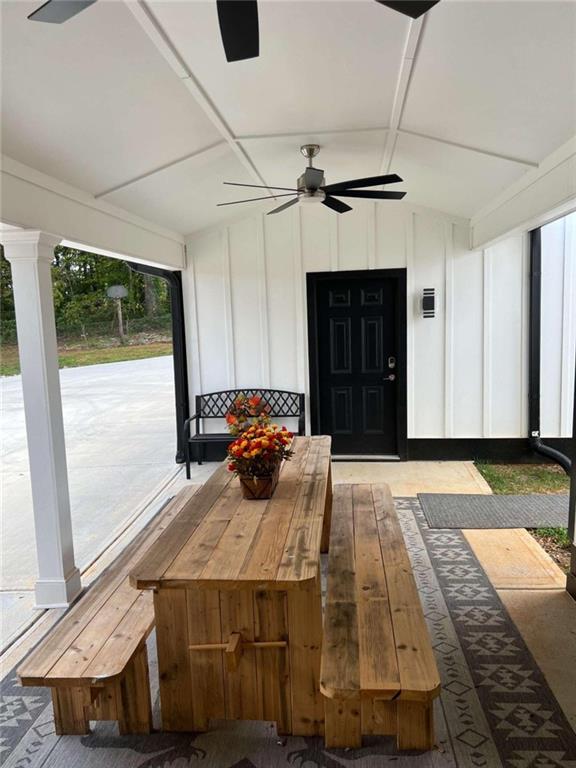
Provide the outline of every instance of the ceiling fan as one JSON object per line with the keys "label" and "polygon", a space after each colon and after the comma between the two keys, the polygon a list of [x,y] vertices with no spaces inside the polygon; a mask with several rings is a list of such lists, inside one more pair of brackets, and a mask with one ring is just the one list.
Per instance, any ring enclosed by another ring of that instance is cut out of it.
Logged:
{"label": "ceiling fan", "polygon": [[288,196],[293,198],[267,213],[268,215],[278,213],[285,210],[298,202],[306,204],[315,204],[320,203],[339,213],[344,213],[353,209],[338,197],[374,199],[378,200],[391,199],[399,200],[405,196],[406,192],[397,191],[364,190],[359,188],[402,182],[404,180],[396,174],[391,174],[352,180],[340,182],[328,185],[324,185],[324,171],[313,167],[312,160],[320,152],[320,146],[316,144],[306,144],[301,147],[301,152],[308,160],[308,166],[298,180],[296,188],[274,187],[228,182],[223,183],[227,185],[266,189],[284,190],[287,194],[274,195],[217,204],[224,206]]}
{"label": "ceiling fan", "polygon": [[[257,0],[216,0],[220,30],[227,61],[230,62],[253,58],[259,56],[259,29]],[[63,23],[97,1],[95,0],[48,0],[27,17],[31,20],[52,23]],[[414,19],[422,15],[441,0],[376,0],[377,2]]]}

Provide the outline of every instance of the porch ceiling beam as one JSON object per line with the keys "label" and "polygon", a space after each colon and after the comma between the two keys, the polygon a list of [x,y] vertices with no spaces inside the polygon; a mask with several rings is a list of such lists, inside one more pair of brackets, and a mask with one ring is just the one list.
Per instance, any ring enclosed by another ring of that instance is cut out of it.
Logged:
{"label": "porch ceiling beam", "polygon": [[527,171],[521,178],[506,189],[471,218],[471,248],[476,249],[483,248],[506,236],[533,229],[576,210],[576,135],[541,162],[538,167]]}
{"label": "porch ceiling beam", "polygon": [[380,173],[384,174],[390,171],[400,125],[419,46],[426,20],[425,14],[418,19],[410,21],[407,35],[398,74],[395,92],[389,125],[389,130],[386,138],[381,165]]}
{"label": "porch ceiling beam", "polygon": [[81,591],[80,573],[75,565],[59,373],[58,356],[53,300],[51,268],[55,248],[61,238],[38,231],[22,230],[1,232],[1,238],[6,258],[11,264],[29,458],[38,566],[38,579],[35,586],[36,607],[66,607]]}
{"label": "porch ceiling beam", "polygon": [[285,138],[295,138],[307,136],[312,137],[365,133],[384,132],[388,130],[388,126],[372,126],[370,127],[348,128],[313,130],[305,129],[286,132],[274,132],[263,134],[254,134],[240,135],[236,136],[236,140],[242,142],[247,141],[270,140]]}
{"label": "porch ceiling beam", "polygon": [[96,200],[93,195],[20,163],[6,156],[1,156],[0,193],[2,201],[2,221],[24,229],[40,229],[54,233],[62,239],[74,242],[78,247],[118,258],[126,258],[171,269],[183,269],[185,265],[184,239],[182,235],[157,225],[103,200]]}
{"label": "porch ceiling beam", "polygon": [[183,163],[196,158],[204,157],[211,154],[217,154],[217,152],[226,142],[222,139],[182,157],[146,172],[107,189],[94,195],[95,199],[101,198],[130,186]]}
{"label": "porch ceiling beam", "polygon": [[412,136],[425,140],[461,149],[470,152],[530,167],[537,168],[540,163],[517,157],[506,155],[477,147],[468,145],[413,131],[406,129],[397,128],[397,134]]}
{"label": "porch ceiling beam", "polygon": [[[126,0],[127,6],[160,53],[165,59],[186,87],[194,99],[214,125],[248,173],[256,182],[268,188],[267,183],[258,170],[250,155],[238,141],[231,129],[209,95],[197,79],[152,11],[144,0]],[[275,191],[269,190],[273,197]]]}

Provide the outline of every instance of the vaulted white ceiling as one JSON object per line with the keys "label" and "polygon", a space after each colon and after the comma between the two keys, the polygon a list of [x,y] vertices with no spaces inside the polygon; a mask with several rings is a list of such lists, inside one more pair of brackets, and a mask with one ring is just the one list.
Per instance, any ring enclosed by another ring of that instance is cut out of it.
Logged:
{"label": "vaulted white ceiling", "polygon": [[63,25],[32,23],[25,18],[41,1],[5,0],[0,5],[2,21],[2,151],[10,157],[142,217],[185,234],[270,203],[217,208],[215,203],[259,195],[221,185],[224,180],[291,187],[305,166],[299,146],[312,141],[323,146],[315,165],[325,169],[328,182],[392,171],[402,175],[408,201],[470,217],[576,133],[576,3],[547,0],[444,0],[417,23],[370,0],[260,1],[260,58],[227,64],[222,50],[214,0],[148,0],[144,2],[101,0]]}

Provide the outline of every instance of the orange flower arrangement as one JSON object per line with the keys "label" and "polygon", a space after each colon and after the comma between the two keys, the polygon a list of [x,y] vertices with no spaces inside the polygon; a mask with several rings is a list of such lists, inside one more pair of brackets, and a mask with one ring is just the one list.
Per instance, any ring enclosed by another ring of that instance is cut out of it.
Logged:
{"label": "orange flower arrangement", "polygon": [[261,397],[256,395],[249,397],[241,393],[235,400],[225,417],[229,431],[234,436],[242,434],[250,425],[255,426],[264,426],[270,423],[270,407]]}
{"label": "orange flower arrangement", "polygon": [[290,447],[293,439],[293,434],[285,428],[273,424],[262,426],[254,425],[249,428],[228,446],[229,470],[237,475],[254,477],[268,477],[273,475],[281,460],[289,460],[293,453]]}

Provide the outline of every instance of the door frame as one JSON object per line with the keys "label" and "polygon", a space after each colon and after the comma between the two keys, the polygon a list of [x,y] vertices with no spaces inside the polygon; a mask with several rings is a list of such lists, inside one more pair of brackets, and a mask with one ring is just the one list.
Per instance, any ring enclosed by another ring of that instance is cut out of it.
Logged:
{"label": "door frame", "polygon": [[[402,461],[407,459],[407,268],[359,270],[306,273],[308,329],[309,382],[311,435],[320,434],[318,332],[318,312],[317,295],[320,284],[327,281],[342,280],[342,281],[371,278],[378,279],[390,279],[394,281],[396,296],[397,408],[396,419],[398,456]],[[368,453],[365,460],[370,460]]]}

